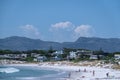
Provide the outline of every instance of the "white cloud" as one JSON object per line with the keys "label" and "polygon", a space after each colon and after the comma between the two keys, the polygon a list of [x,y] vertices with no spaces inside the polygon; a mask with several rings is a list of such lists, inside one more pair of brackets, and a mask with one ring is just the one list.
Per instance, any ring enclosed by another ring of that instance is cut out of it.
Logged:
{"label": "white cloud", "polygon": [[51,36],[52,34],[52,39],[55,41],[59,42],[70,41],[71,40],[72,42],[71,38],[72,40],[72,34],[74,30],[75,27],[74,24],[69,21],[65,21],[63,22],[59,22],[51,25],[50,29],[49,29]]}
{"label": "white cloud", "polygon": [[78,37],[76,38],[81,37],[91,37],[93,33],[94,30],[93,29],[91,25],[82,25],[78,26],[74,29],[75,37]]}
{"label": "white cloud", "polygon": [[52,31],[53,30],[57,30],[62,29],[71,30],[74,26],[71,22],[67,21],[63,22],[61,22],[53,24],[51,26],[50,30]]}
{"label": "white cloud", "polygon": [[34,38],[32,37],[36,38],[35,37],[38,38],[39,38],[40,34],[38,30],[35,26],[27,24],[27,25],[19,27],[24,31],[24,32],[27,37],[31,37]]}

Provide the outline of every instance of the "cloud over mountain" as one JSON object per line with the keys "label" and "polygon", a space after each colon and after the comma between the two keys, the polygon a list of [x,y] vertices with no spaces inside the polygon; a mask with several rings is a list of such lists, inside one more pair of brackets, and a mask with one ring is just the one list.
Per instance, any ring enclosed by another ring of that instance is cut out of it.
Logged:
{"label": "cloud over mountain", "polygon": [[[82,24],[78,26],[79,25],[76,25],[73,23],[69,21],[65,21],[63,22],[58,22],[50,25],[50,28],[48,30],[49,35],[49,39],[50,41],[63,42],[74,41],[80,37],[89,37],[93,36],[94,28],[93,29],[92,25],[90,25]],[[45,40],[48,38],[47,34],[43,33],[45,32],[40,33],[38,27],[37,29],[34,25],[26,24],[28,25],[24,25],[20,27],[22,31],[22,32],[26,38],[27,37],[36,39],[40,39]]]}
{"label": "cloud over mountain", "polygon": [[53,34],[53,38],[54,36],[57,42],[61,42],[68,41],[68,40],[75,41],[77,38],[82,37],[89,37],[93,36],[94,30],[92,26],[93,25],[80,24],[82,25],[78,26],[69,21],[64,21],[66,22],[59,22],[51,25],[50,30]]}
{"label": "cloud over mountain", "polygon": [[79,26],[78,26],[74,29],[75,37],[78,37],[76,38],[81,37],[91,37],[94,31],[92,26],[90,25],[81,25]]}
{"label": "cloud over mountain", "polygon": [[22,26],[20,27],[25,35],[26,36],[28,37],[31,36],[34,38],[38,37],[36,38],[40,37],[40,33],[36,27],[32,25],[27,24],[27,25]]}

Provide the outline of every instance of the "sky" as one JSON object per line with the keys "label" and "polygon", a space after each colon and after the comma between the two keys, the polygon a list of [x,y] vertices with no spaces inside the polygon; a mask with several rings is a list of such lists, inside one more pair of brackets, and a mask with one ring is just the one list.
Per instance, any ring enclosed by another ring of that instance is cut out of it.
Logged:
{"label": "sky", "polygon": [[19,36],[26,37],[34,39],[40,39],[46,41],[66,42],[71,42],[75,41],[80,37],[92,37],[111,38],[120,38],[120,0],[0,0],[0,38],[4,38],[12,36]]}

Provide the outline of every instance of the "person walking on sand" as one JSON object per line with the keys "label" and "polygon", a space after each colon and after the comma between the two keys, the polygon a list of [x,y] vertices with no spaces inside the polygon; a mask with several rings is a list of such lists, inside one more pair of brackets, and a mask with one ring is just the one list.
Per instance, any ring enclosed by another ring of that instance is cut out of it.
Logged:
{"label": "person walking on sand", "polygon": [[68,76],[70,79],[71,75],[71,72],[69,72]]}
{"label": "person walking on sand", "polygon": [[84,72],[86,72],[86,69],[84,69]]}
{"label": "person walking on sand", "polygon": [[106,73],[106,76],[109,77],[109,73],[110,72]]}
{"label": "person walking on sand", "polygon": [[93,69],[93,76],[95,76],[95,71]]}

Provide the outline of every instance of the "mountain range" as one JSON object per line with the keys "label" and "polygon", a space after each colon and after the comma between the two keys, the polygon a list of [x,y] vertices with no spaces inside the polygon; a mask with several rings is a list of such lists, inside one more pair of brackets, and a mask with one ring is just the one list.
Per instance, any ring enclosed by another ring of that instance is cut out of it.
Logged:
{"label": "mountain range", "polygon": [[64,42],[62,43],[49,41],[45,41],[38,39],[32,39],[24,37],[14,36],[10,37],[9,37],[2,39],[0,39],[0,49],[5,50],[5,49],[14,50],[32,50],[36,49],[45,50],[51,49],[49,48],[51,47],[56,50],[60,50],[64,48],[72,48],[79,49],[77,48],[81,49],[84,49],[97,50],[101,49],[106,52],[115,52],[120,51],[120,39],[118,38],[104,38],[88,37],[82,37],[78,38],[75,42]]}

